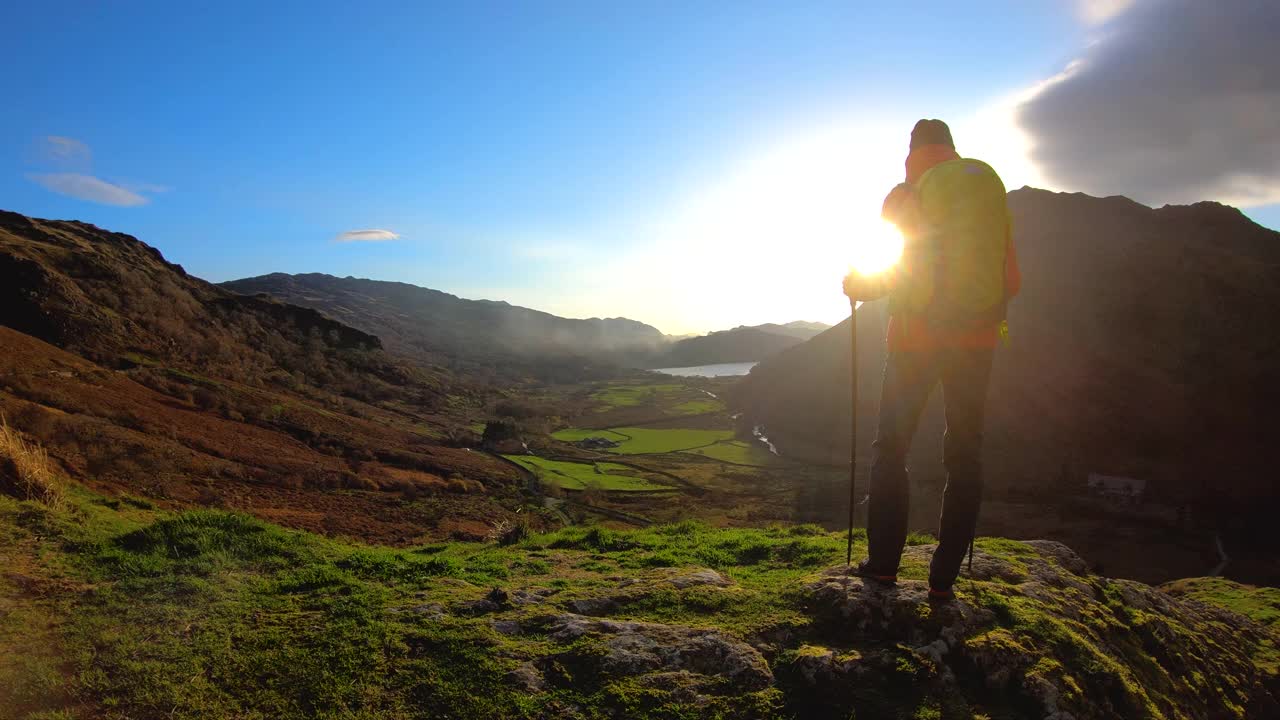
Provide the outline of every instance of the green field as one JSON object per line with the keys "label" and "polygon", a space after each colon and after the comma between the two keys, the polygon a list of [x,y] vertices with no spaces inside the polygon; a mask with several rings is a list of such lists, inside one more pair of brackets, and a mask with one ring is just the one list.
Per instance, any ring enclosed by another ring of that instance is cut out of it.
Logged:
{"label": "green field", "polygon": [[599,437],[618,442],[623,442],[629,438],[609,430],[598,430],[575,428],[571,428],[554,432],[551,436],[555,439],[566,442],[575,442],[594,437]]}
{"label": "green field", "polygon": [[618,407],[633,407],[652,402],[656,402],[662,397],[676,394],[685,390],[684,386],[676,384],[657,384],[655,385],[621,385],[611,386],[593,393],[592,399],[609,408]]}
{"label": "green field", "polygon": [[719,400],[707,397],[707,398],[688,401],[673,406],[670,411],[679,415],[694,415],[726,410],[724,406]]}
{"label": "green field", "polygon": [[602,437],[622,443],[616,448],[609,448],[607,452],[623,454],[651,454],[675,452],[708,446],[721,441],[731,440],[734,433],[730,430],[682,429],[664,429],[629,427],[621,427],[608,430],[596,430],[573,428],[554,432],[551,437],[562,441],[571,442],[590,437]]}
{"label": "green field", "polygon": [[596,484],[604,491],[644,491],[665,490],[671,488],[627,473],[636,473],[634,469],[614,463],[585,463],[551,460],[534,456],[520,455],[506,455],[505,457],[531,470],[544,482],[553,482],[561,488],[569,490],[583,490],[590,484]]}
{"label": "green field", "polygon": [[763,466],[775,464],[779,461],[778,457],[770,453],[759,445],[738,440],[731,440],[718,443],[705,447],[688,450],[684,452],[740,465]]}

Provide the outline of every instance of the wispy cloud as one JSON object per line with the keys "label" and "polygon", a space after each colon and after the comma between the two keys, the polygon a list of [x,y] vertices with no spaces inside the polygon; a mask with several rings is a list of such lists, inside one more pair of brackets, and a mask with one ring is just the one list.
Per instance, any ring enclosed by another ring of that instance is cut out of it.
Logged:
{"label": "wispy cloud", "polygon": [[87,169],[92,161],[92,152],[88,145],[76,139],[63,136],[49,135],[44,138],[43,148],[45,155],[60,164],[80,165]]}
{"label": "wispy cloud", "polygon": [[38,164],[56,172],[31,173],[26,177],[49,190],[66,196],[101,204],[123,207],[133,207],[147,204],[151,200],[145,195],[170,191],[169,187],[152,183],[118,181],[112,182],[96,176],[93,169],[93,152],[87,144],[75,138],[57,135],[49,135],[40,139],[37,147],[39,160]]}
{"label": "wispy cloud", "polygon": [[1127,10],[1134,0],[1077,0],[1078,14],[1087,22],[1091,24],[1100,24],[1106,22]]}
{"label": "wispy cloud", "polygon": [[149,202],[148,198],[123,187],[105,181],[93,176],[73,173],[28,174],[29,179],[52,191],[63,195],[101,204],[126,207],[143,205]]}
{"label": "wispy cloud", "polygon": [[169,186],[151,183],[126,181],[121,181],[117,184],[136,193],[147,193],[152,194],[165,193],[173,190]]}
{"label": "wispy cloud", "polygon": [[378,242],[396,240],[400,238],[399,234],[389,230],[381,229],[361,229],[343,232],[334,238],[335,242],[345,243],[350,242]]}

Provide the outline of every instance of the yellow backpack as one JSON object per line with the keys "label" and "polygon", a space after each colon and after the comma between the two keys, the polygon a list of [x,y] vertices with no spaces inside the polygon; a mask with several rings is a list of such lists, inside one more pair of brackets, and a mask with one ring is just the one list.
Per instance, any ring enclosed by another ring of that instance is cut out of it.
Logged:
{"label": "yellow backpack", "polygon": [[959,327],[1003,320],[1006,306],[1006,261],[1011,235],[1004,183],[988,164],[968,158],[942,162],[926,172],[915,186],[912,218],[903,229],[905,238],[904,261],[912,270],[906,282],[898,283],[890,297],[890,311],[924,316],[932,326]]}

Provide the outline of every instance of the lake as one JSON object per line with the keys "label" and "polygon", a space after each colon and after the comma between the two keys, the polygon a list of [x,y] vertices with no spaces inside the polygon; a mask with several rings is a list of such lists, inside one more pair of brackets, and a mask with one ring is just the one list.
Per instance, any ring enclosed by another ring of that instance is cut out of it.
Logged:
{"label": "lake", "polygon": [[746,375],[758,362],[736,362],[686,367],[666,368],[655,369],[654,371],[670,375],[692,377],[713,377]]}

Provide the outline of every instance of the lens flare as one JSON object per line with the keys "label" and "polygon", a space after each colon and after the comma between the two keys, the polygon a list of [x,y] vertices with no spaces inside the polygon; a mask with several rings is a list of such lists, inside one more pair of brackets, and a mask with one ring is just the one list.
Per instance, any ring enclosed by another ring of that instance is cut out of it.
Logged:
{"label": "lens flare", "polygon": [[886,271],[892,267],[900,260],[903,250],[904,239],[896,226],[882,219],[877,219],[864,227],[851,242],[849,265],[851,270],[865,276],[875,275]]}

